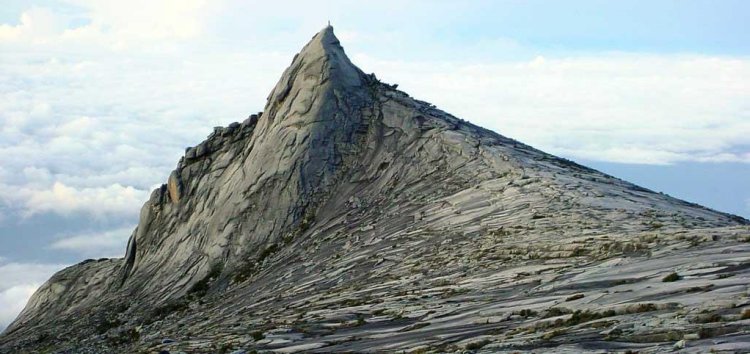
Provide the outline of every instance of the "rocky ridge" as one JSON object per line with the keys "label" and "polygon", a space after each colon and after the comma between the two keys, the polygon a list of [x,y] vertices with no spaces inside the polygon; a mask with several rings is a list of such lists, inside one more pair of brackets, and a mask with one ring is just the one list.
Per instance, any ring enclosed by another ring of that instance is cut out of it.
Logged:
{"label": "rocky ridge", "polygon": [[153,192],[130,239],[124,258],[84,262],[59,272],[38,290],[15,322],[0,337],[0,352],[230,352],[235,350],[280,352],[393,351],[628,351],[655,352],[678,347],[687,351],[750,350],[748,295],[750,255],[749,221],[656,193],[546,153],[458,119],[361,71],[350,62],[329,26],[314,36],[295,58],[269,96],[264,112],[217,129],[204,142],[188,149],[164,185]]}

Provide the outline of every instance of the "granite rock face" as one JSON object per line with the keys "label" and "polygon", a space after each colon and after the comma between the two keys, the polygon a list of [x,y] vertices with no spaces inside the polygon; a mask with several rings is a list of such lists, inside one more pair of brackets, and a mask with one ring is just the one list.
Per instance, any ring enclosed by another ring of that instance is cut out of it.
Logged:
{"label": "granite rock face", "polygon": [[[0,337],[0,352],[55,352],[78,353],[145,352],[229,353],[236,350],[281,352],[392,351],[510,351],[571,352],[613,350],[663,351],[678,346],[684,350],[750,350],[750,242],[749,221],[654,192],[551,155],[451,116],[366,74],[351,63],[329,26],[314,36],[296,57],[269,96],[264,111],[227,127],[217,127],[205,141],[188,149],[166,182],[141,209],[140,222],[130,238],[124,258],[84,262],[57,273],[36,292],[14,323]],[[676,281],[664,281],[670,273],[677,273]]]}

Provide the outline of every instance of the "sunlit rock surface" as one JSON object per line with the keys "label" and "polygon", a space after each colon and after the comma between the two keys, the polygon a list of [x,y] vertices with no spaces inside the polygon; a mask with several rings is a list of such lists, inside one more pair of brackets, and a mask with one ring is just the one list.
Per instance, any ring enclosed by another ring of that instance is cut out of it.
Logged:
{"label": "sunlit rock surface", "polygon": [[314,36],[295,58],[269,96],[264,112],[214,130],[205,141],[187,150],[164,185],[146,203],[123,258],[85,262],[59,272],[37,291],[19,317],[0,337],[1,353],[32,352],[99,353],[143,352],[228,353],[236,350],[282,352],[389,352],[393,351],[580,352],[626,351],[655,352],[676,349],[697,352],[750,350],[750,231],[747,220],[659,194],[540,151],[457,118],[365,74],[350,62],[329,26]]}

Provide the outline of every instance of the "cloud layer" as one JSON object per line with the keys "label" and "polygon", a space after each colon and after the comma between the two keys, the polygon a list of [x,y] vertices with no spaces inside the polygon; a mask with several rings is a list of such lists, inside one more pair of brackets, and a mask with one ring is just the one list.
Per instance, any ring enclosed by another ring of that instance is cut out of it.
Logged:
{"label": "cloud layer", "polygon": [[107,257],[111,258],[122,257],[123,248],[132,232],[135,226],[130,226],[101,232],[93,232],[68,236],[59,239],[51,244],[52,249],[72,251],[85,256],[96,257]]}
{"label": "cloud layer", "polygon": [[[279,4],[257,5],[240,2],[166,1],[160,3],[75,0],[54,8],[32,7],[21,13],[16,23],[0,24],[0,220],[28,220],[44,214],[91,218],[107,225],[97,230],[81,229],[81,233],[107,235],[132,225],[142,204],[153,188],[164,181],[185,147],[196,144],[215,126],[237,121],[262,108],[268,91],[301,44],[309,37],[308,28],[328,12],[302,3],[286,12],[301,25],[279,27]],[[538,51],[508,37],[479,38],[474,41],[426,41],[420,46],[385,26],[354,27],[336,29],[356,64],[412,94],[458,116],[553,153],[570,158],[620,163],[665,164],[684,162],[750,162],[750,58],[689,54],[659,54],[612,52],[577,52],[548,50],[544,57],[533,53]],[[475,10],[473,6],[443,4],[429,9],[430,16]],[[390,5],[381,4],[352,9],[351,17],[364,17],[369,13],[387,13]],[[418,34],[425,35],[419,20],[404,25]],[[484,55],[502,50],[512,54],[496,59]],[[334,1],[335,8],[346,8],[345,4]]]}
{"label": "cloud layer", "polygon": [[40,286],[55,272],[63,267],[63,265],[57,264],[15,263],[11,263],[3,264],[0,259],[0,332],[12,322],[25,305],[28,299],[33,293]]}
{"label": "cloud layer", "polygon": [[528,61],[485,64],[445,62],[403,62],[383,61],[364,55],[355,60],[376,71],[388,81],[397,81],[407,91],[461,117],[556,154],[582,159],[622,163],[665,164],[689,161],[706,162],[750,162],[750,77],[750,60],[744,59],[686,55],[604,54],[596,56],[553,58],[538,57]]}
{"label": "cloud layer", "polygon": [[[239,120],[263,106],[265,96],[291,55],[273,53],[247,53],[230,49],[224,56],[212,53],[194,54],[187,59],[182,51],[158,54],[135,51],[136,56],[124,58],[109,49],[80,56],[31,52],[1,55],[4,64],[0,71],[0,174],[0,201],[26,216],[49,212],[61,214],[88,213],[97,217],[133,217],[152,188],[163,181],[185,147],[199,142],[215,126]],[[625,163],[667,164],[688,161],[713,162],[750,162],[750,88],[750,59],[685,55],[608,54],[487,63],[446,61],[394,61],[355,51],[354,61],[388,81],[399,83],[404,90],[458,116],[553,153],[572,158]]]}
{"label": "cloud layer", "polygon": [[[670,164],[685,162],[750,162],[750,59],[746,56],[630,51],[581,51],[532,46],[528,40],[543,29],[527,28],[530,36],[513,37],[515,3],[502,5],[503,22],[487,16],[495,2],[399,2],[390,0],[356,5],[343,1],[307,3],[186,0],[144,1],[52,0],[48,7],[30,6],[18,14],[17,19],[0,25],[0,212],[0,262],[0,329],[14,317],[33,290],[61,265],[44,263],[45,252],[64,254],[71,260],[121,255],[141,206],[153,188],[164,182],[186,147],[199,143],[217,125],[227,125],[263,108],[266,96],[298,48],[330,18],[354,63],[413,95],[459,117],[567,158],[623,163]],[[16,250],[7,246],[32,225],[44,221],[55,224],[69,219],[69,227],[28,244],[39,245],[35,262],[12,259]],[[572,37],[594,32],[576,19],[561,28]],[[482,35],[468,36],[461,26],[479,22]],[[513,24],[502,34],[498,22]],[[688,16],[684,6],[673,16]],[[645,30],[642,39],[655,35]]]}

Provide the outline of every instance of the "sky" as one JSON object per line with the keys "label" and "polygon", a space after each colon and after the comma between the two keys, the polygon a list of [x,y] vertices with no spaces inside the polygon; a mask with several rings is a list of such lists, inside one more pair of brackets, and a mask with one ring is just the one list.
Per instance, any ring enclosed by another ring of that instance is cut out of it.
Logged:
{"label": "sky", "polygon": [[121,257],[140,210],[151,190],[165,181],[186,147],[198,144],[217,126],[225,126],[263,109],[268,94],[295,53],[330,20],[348,55],[357,66],[415,96],[459,117],[554,154],[565,157],[672,196],[750,218],[750,62],[750,2],[713,0],[585,1],[379,1],[375,2],[319,1],[282,2],[178,0],[63,0],[29,1],[4,0],[0,12],[0,331],[20,312],[32,292],[58,270],[87,258]]}

